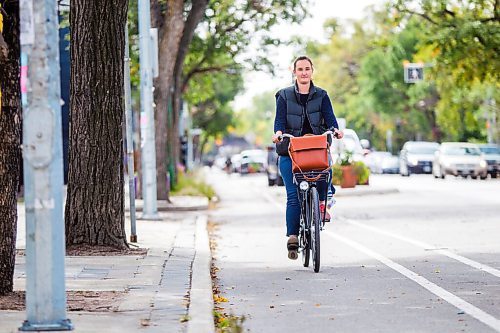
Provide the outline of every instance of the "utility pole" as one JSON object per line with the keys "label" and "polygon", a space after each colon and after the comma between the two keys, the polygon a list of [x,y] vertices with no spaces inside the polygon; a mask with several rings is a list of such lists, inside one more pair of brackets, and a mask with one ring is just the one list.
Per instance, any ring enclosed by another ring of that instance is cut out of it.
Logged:
{"label": "utility pole", "polygon": [[131,95],[130,72],[130,58],[129,51],[128,30],[128,26],[126,22],[125,27],[125,44],[124,79],[125,103],[126,136],[127,165],[129,188],[129,207],[131,223],[131,229],[130,242],[137,242],[136,223],[135,188],[134,152],[133,143],[133,131],[132,120]]}
{"label": "utility pole", "polygon": [[155,135],[153,101],[153,92],[152,79],[153,79],[151,42],[150,23],[151,18],[150,13],[150,0],[138,0],[138,10],[140,49],[141,105],[141,112],[140,121],[141,125],[142,169],[143,203],[143,212],[142,219],[158,219],[157,203],[156,164]]}
{"label": "utility pole", "polygon": [[60,79],[57,4],[57,0],[20,0],[21,60],[21,87],[23,110],[23,140],[26,228],[26,306],[27,318],[18,330],[25,331],[73,330],[73,326],[70,320],[66,318],[66,302],[64,264],[65,251],[63,211],[63,175]]}

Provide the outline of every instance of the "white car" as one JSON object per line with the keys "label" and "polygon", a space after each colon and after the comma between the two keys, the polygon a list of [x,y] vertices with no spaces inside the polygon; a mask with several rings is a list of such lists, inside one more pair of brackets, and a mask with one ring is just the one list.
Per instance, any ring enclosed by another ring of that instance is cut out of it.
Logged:
{"label": "white car", "polygon": [[263,150],[259,149],[254,149],[250,150],[245,150],[240,153],[241,157],[239,172],[242,174],[262,172],[266,172],[267,162],[267,152]]}
{"label": "white car", "polygon": [[352,159],[355,161],[364,161],[364,150],[360,142],[360,140],[357,134],[354,130],[346,128],[347,129],[343,129],[344,136],[341,140],[334,139],[330,148],[333,161],[338,161],[339,157],[343,157],[346,152],[352,153]]}
{"label": "white car", "polygon": [[466,177],[470,175],[475,180],[478,176],[482,179],[486,179],[487,175],[487,163],[479,148],[476,144],[461,142],[444,142],[441,145],[439,150],[435,154],[435,158],[433,163],[432,172],[435,178],[445,178],[446,175],[450,175]]}

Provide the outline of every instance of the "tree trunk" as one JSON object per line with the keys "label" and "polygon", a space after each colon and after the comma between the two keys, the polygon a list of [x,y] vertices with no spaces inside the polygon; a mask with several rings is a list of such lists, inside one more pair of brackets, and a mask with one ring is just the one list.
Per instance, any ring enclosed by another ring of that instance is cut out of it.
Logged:
{"label": "tree trunk", "polygon": [[3,27],[3,36],[8,54],[0,54],[0,90],[1,94],[0,105],[0,151],[0,280],[0,296],[13,291],[13,281],[15,262],[15,252],[17,225],[17,192],[20,174],[20,167],[22,160],[20,146],[21,124],[19,69],[20,48],[19,39],[19,1],[9,1],[4,4]]}
{"label": "tree trunk", "polygon": [[173,98],[173,111],[174,126],[173,128],[175,136],[174,140],[172,142],[173,157],[176,165],[180,162],[180,145],[178,131],[179,133],[179,127],[178,129],[181,107],[182,109],[181,99],[184,92],[182,89],[184,85],[182,78],[184,61],[189,49],[196,27],[203,17],[208,4],[208,0],[193,0],[192,8],[187,17],[179,47],[174,70],[174,81],[175,79]]}
{"label": "tree trunk", "polygon": [[125,35],[124,29],[127,17],[128,0],[112,0],[101,2],[82,0],[72,0],[70,12],[71,40],[71,88],[70,111],[71,126],[70,135],[68,189],[65,217],[67,246],[82,244],[111,246],[117,248],[128,248],[124,226],[124,189],[122,137],[122,126],[124,110],[124,94],[123,79]]}
{"label": "tree trunk", "polygon": [[[154,97],[156,106],[155,115],[156,164],[157,172],[157,198],[160,200],[168,200],[167,176],[169,161],[168,151],[169,149],[168,144],[176,135],[173,129],[168,127],[168,104],[172,97],[172,90],[174,82],[174,69],[181,39],[184,27],[184,20],[183,16],[184,4],[183,0],[169,1],[167,11],[163,17],[163,24],[159,24],[156,19],[152,20],[154,24],[158,24],[159,32],[159,77],[154,81],[155,91]],[[159,6],[153,6],[152,18],[158,17]]]}

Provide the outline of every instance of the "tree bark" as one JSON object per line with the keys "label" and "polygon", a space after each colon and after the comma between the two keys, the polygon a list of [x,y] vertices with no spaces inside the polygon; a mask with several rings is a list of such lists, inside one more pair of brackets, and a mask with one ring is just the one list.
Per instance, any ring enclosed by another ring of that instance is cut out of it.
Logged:
{"label": "tree bark", "polygon": [[[168,200],[169,190],[167,187],[167,177],[170,160],[168,143],[173,141],[177,135],[172,127],[168,128],[169,121],[168,116],[169,109],[168,104],[171,103],[174,80],[173,76],[178,50],[184,27],[184,20],[183,16],[184,4],[183,0],[168,1],[167,10],[163,15],[162,25],[157,19],[153,19],[153,24],[156,24],[159,29],[159,77],[154,81],[155,91],[155,130],[156,152],[157,184],[157,198],[160,200]],[[159,6],[152,6],[152,17],[155,18],[159,17],[158,11],[160,10]]]}
{"label": "tree bark", "polygon": [[0,90],[1,94],[0,105],[0,213],[0,296],[13,291],[13,281],[15,262],[15,251],[17,227],[17,192],[20,174],[20,166],[22,161],[20,148],[21,122],[20,92],[19,71],[20,46],[19,41],[19,1],[7,1],[3,7],[4,12],[3,19],[3,35],[7,53],[0,54]]}
{"label": "tree bark", "polygon": [[71,61],[70,136],[68,190],[65,214],[66,238],[66,245],[77,245],[81,244],[110,246],[121,249],[128,247],[124,226],[124,203],[123,148],[122,126],[124,110],[123,70],[125,38],[124,29],[127,17],[128,0],[110,0],[101,2],[82,0],[72,0],[70,12],[71,40]]}

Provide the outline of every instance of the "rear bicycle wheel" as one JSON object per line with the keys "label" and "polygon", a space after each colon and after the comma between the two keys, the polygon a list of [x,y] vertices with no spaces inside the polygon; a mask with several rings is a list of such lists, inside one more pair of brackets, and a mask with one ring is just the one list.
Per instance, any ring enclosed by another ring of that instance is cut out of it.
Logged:
{"label": "rear bicycle wheel", "polygon": [[319,198],[317,190],[314,186],[310,190],[309,218],[311,223],[310,226],[310,234],[311,244],[310,242],[312,252],[313,266],[314,272],[319,272],[320,268],[320,226],[321,222],[319,204]]}

